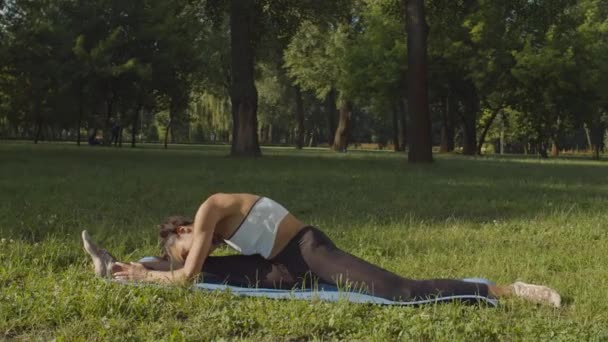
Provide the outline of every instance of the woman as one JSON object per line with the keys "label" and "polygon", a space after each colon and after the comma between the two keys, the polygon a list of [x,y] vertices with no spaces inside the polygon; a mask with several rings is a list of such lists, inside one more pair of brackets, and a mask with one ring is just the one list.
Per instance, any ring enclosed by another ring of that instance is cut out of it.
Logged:
{"label": "woman", "polygon": [[[347,285],[376,296],[392,300],[415,300],[441,296],[476,295],[494,298],[517,296],[532,302],[560,306],[561,298],[557,292],[547,287],[517,282],[511,285],[489,285],[449,279],[415,280],[404,278],[365,261],[341,250],[321,231],[300,221],[279,204],[271,199],[250,194],[214,194],[201,204],[193,221],[182,217],[169,217],[160,227],[161,244],[166,256],[153,262],[125,264],[118,262],[107,252],[96,247],[85,230],[83,234],[85,249],[93,258],[97,275],[111,277],[115,279],[173,284],[183,283],[198,278],[203,272],[218,277],[230,285],[290,289],[304,286],[309,288],[316,280],[338,286]],[[223,241],[242,255],[214,257],[208,255]]]}

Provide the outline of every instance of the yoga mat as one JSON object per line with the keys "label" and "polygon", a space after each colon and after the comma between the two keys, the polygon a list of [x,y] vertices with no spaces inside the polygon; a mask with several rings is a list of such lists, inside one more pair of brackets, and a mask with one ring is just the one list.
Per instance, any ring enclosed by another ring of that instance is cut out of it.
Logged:
{"label": "yoga mat", "polygon": [[[341,291],[336,287],[332,285],[319,283],[317,287],[313,289],[297,289],[287,290],[279,289],[239,287],[213,282],[196,283],[193,288],[206,291],[224,291],[228,290],[231,294],[238,296],[255,297],[261,297],[275,299],[319,300],[333,302],[344,300],[355,303],[361,303],[387,305],[410,306],[457,301],[469,303],[483,303],[493,306],[498,306],[498,300],[476,295],[469,295],[437,297],[424,300],[408,301],[394,301],[379,297],[357,292]],[[493,285],[489,280],[481,278],[465,278],[463,281]],[[139,260],[139,262],[154,261],[154,257],[147,257]]]}

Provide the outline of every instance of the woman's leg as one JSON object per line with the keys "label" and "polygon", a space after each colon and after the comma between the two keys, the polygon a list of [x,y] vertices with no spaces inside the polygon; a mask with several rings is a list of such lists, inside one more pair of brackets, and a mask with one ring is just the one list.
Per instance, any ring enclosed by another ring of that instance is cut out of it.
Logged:
{"label": "woman's leg", "polygon": [[340,285],[348,285],[363,289],[367,292],[383,298],[404,300],[425,299],[439,296],[472,295],[488,296],[488,286],[484,284],[467,282],[459,280],[446,279],[414,280],[404,278],[343,251],[336,247],[334,243],[323,233],[319,230],[311,227],[301,234],[299,240],[299,247],[302,258],[311,271],[323,281]]}
{"label": "woman's leg", "polygon": [[313,227],[309,227],[302,231],[297,238],[296,244],[290,243],[285,252],[280,253],[278,257],[283,259],[283,263],[294,265],[295,271],[301,272],[303,268],[300,264],[305,263],[309,270],[323,281],[336,284],[350,284],[356,288],[361,288],[375,295],[389,299],[399,299],[406,300],[431,298],[439,296],[476,295],[487,297],[500,298],[515,296],[531,302],[549,304],[559,308],[561,304],[561,297],[556,291],[548,287],[518,282],[511,285],[489,285],[449,279],[415,280],[404,278],[365,261],[341,250],[321,231]]}
{"label": "woman's leg", "polygon": [[90,256],[93,262],[95,270],[95,274],[100,277],[111,278],[112,274],[112,268],[117,260],[106,250],[99,247],[97,245],[92,239],[85,229],[81,234],[84,249]]}
{"label": "woman's leg", "polygon": [[229,285],[248,287],[273,288],[282,289],[290,289],[303,285],[284,265],[271,262],[258,255],[233,255],[231,256],[209,256],[206,260],[203,266],[203,278],[208,277],[216,281],[224,282]]}

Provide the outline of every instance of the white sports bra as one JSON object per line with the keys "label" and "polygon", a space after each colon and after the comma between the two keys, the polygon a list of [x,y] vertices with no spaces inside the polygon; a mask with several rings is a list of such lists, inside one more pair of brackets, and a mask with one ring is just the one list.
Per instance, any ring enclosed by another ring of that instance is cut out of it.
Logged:
{"label": "white sports bra", "polygon": [[283,219],[289,212],[281,205],[271,199],[264,197],[260,197],[253,205],[249,212],[245,217],[240,225],[230,238],[224,240],[224,242],[242,254],[246,255],[259,254],[265,258],[269,258],[273,248],[279,225]]}

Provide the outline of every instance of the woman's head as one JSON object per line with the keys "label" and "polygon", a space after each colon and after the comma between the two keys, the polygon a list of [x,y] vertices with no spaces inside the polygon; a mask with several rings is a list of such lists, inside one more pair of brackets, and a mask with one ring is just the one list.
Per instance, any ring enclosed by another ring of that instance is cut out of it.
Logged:
{"label": "woman's head", "polygon": [[163,250],[163,258],[183,263],[192,245],[192,228],[193,220],[189,218],[181,216],[171,216],[167,218],[160,224],[159,229],[160,243]]}

